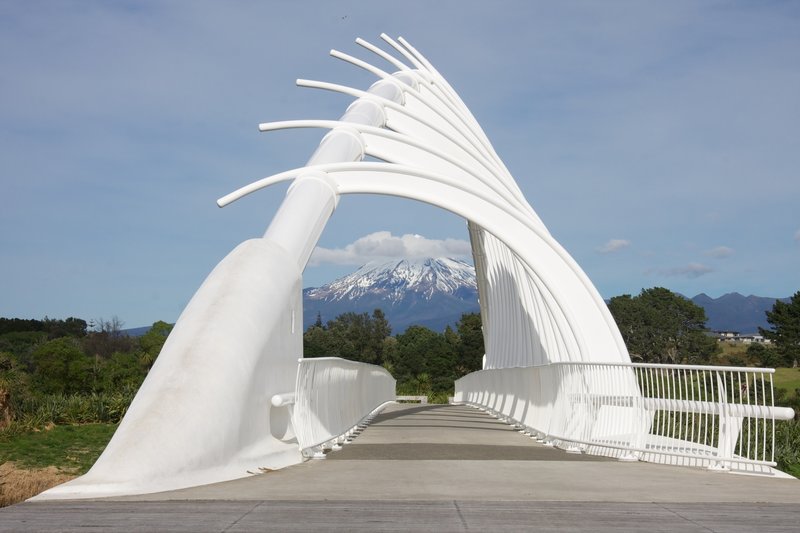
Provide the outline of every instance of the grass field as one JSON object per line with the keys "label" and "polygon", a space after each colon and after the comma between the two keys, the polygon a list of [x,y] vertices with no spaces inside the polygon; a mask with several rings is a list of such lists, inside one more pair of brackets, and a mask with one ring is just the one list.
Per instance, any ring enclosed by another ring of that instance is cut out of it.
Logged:
{"label": "grass field", "polygon": [[22,468],[42,468],[54,466],[67,473],[79,475],[85,473],[97,459],[116,429],[116,424],[85,424],[77,425],[53,426],[48,430],[20,434],[9,437],[0,436],[0,463],[11,462]]}
{"label": "grass field", "polygon": [[718,345],[721,349],[720,355],[725,357],[732,356],[746,357],[747,345],[743,343],[723,342],[719,342]]}
{"label": "grass field", "polygon": [[80,425],[50,426],[50,429],[26,433],[4,434],[0,433],[0,507],[19,502],[86,472],[100,455],[116,429],[116,424],[86,424]]}
{"label": "grass field", "polygon": [[779,388],[786,389],[789,396],[795,396],[795,390],[800,388],[800,368],[777,368],[773,378],[773,384],[775,388]]}

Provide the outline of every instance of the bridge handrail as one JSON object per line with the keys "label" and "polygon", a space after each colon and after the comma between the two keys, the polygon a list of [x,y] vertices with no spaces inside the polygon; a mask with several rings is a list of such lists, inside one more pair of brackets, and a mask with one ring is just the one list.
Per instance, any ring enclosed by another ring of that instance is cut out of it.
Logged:
{"label": "bridge handrail", "polygon": [[724,469],[732,468],[748,470],[776,465],[774,460],[775,420],[787,420],[795,417],[792,408],[775,406],[772,378],[775,369],[636,363],[605,363],[561,362],[548,365],[484,370],[467,375],[456,382],[455,401],[483,408],[501,418],[520,425],[543,441],[574,451],[659,462],[681,462]]}
{"label": "bridge handrail", "polygon": [[567,361],[565,362],[556,362],[544,365],[534,365],[541,367],[566,366],[591,365],[597,367],[611,366],[616,367],[648,368],[659,369],[692,370],[725,371],[740,371],[747,370],[767,374],[775,374],[775,368],[738,367],[730,366],[702,365],[678,364],[657,363],[593,362],[587,362]]}
{"label": "bridge handrail", "polygon": [[299,359],[292,415],[292,421],[300,449],[306,456],[321,452],[321,448],[340,442],[374,412],[395,399],[395,380],[387,370],[380,366],[332,357]]}

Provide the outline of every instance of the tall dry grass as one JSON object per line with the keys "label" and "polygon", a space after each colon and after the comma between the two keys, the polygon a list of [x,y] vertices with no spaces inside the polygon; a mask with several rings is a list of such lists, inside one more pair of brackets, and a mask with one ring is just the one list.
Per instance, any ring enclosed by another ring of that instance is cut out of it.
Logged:
{"label": "tall dry grass", "polygon": [[5,462],[0,467],[0,507],[12,505],[23,501],[52,487],[70,480],[76,477],[76,475],[62,472],[55,467],[50,467],[38,469],[18,469],[13,462]]}

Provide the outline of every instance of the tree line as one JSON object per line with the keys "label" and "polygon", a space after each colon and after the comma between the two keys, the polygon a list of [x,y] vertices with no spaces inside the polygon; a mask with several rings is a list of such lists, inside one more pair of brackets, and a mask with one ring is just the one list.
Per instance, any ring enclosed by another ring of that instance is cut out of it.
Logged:
{"label": "tree line", "polygon": [[[439,383],[435,390],[444,390],[453,379],[480,368],[484,349],[480,315],[476,313],[465,314],[455,326],[439,333],[420,326],[413,326],[392,338],[391,329],[381,309],[376,309],[372,314],[344,313],[323,325],[320,316],[304,333],[304,356],[309,357],[332,356],[385,366],[398,380],[407,381],[422,373],[426,373]],[[608,306],[634,362],[678,364],[714,364],[720,351],[719,342],[707,331],[705,310],[691,301],[665,288],[657,287],[643,290],[636,296],[627,294],[611,298]],[[793,366],[800,357],[800,291],[786,303],[777,300],[773,310],[767,313],[767,320],[772,326],[771,330],[760,329],[761,334],[772,344],[752,344],[747,350],[748,360],[727,361],[738,366],[757,365],[772,367]]]}
{"label": "tree line", "polygon": [[422,326],[411,326],[402,333],[391,337],[391,328],[380,308],[370,314],[349,312],[342,314],[324,324],[320,316],[304,333],[304,357],[333,356],[383,366],[398,380],[398,394],[452,394],[455,379],[481,368],[484,349],[480,315],[475,313],[464,314],[454,327],[448,326],[442,334]]}
{"label": "tree line", "polygon": [[[111,412],[103,402],[113,397],[115,405],[130,401],[149,371],[173,326],[162,321],[156,322],[146,334],[137,338],[127,336],[121,330],[122,323],[117,319],[92,321],[91,327],[85,320],[72,317],[62,320],[46,318],[42,320],[0,318],[0,428],[7,426],[15,419],[65,416],[64,413],[41,414],[43,407],[71,403],[62,400],[67,397],[92,398],[100,411]],[[76,408],[86,410],[86,403],[71,401]],[[121,417],[125,406],[113,410]]]}
{"label": "tree line", "polygon": [[[39,320],[0,318],[0,428],[9,424],[15,415],[35,411],[58,396],[105,398],[112,394],[123,407],[114,410],[122,413],[152,366],[172,328],[169,324],[159,321],[143,336],[134,338],[121,333],[121,322],[115,318],[91,323],[72,317],[61,320],[46,318]],[[440,333],[421,326],[413,326],[394,336],[382,310],[377,309],[371,313],[345,313],[323,324],[320,316],[303,334],[304,357],[334,356],[383,366],[398,380],[398,394],[431,394],[443,399],[453,392],[454,380],[481,368],[484,349],[480,315],[475,313],[464,314],[455,325]],[[718,361],[719,345],[706,331],[704,309],[665,288],[644,289],[637,296],[625,295],[612,298],[608,305],[634,361],[660,363],[711,364],[723,362],[737,366],[751,365],[772,367],[795,366],[800,358],[800,290],[786,302],[778,301],[766,317],[772,329],[760,331],[772,344],[753,344],[747,349],[747,360]]]}
{"label": "tree line", "polygon": [[[652,363],[691,364],[713,364],[721,349],[716,339],[708,334],[704,309],[685,298],[664,288],[642,289],[638,296],[624,295],[612,298],[608,304],[633,361]],[[753,343],[747,347],[746,358],[733,357],[727,363],[734,366],[795,367],[800,356],[800,290],[791,297],[789,302],[776,301],[772,310],[766,313],[767,322],[771,325],[771,329],[759,328],[759,333],[769,340],[770,344]]]}
{"label": "tree line", "polygon": [[[331,356],[385,366],[397,380],[399,393],[452,393],[454,381],[467,373],[481,369],[484,350],[480,314],[465,314],[455,326],[439,333],[421,326],[412,326],[402,333],[391,337],[391,328],[380,308],[371,313],[345,313],[323,324],[320,316],[304,333],[304,357]],[[725,360],[719,358],[721,350],[719,343],[707,330],[705,310],[684,297],[665,288],[653,287],[634,296],[627,294],[612,298],[607,305],[618,326],[633,362],[677,364],[727,364],[735,366],[758,366],[771,367],[794,366],[800,357],[800,291],[786,303],[777,300],[774,309],[766,314],[772,329],[760,331],[772,344],[753,344],[748,347],[745,360],[734,355]]]}

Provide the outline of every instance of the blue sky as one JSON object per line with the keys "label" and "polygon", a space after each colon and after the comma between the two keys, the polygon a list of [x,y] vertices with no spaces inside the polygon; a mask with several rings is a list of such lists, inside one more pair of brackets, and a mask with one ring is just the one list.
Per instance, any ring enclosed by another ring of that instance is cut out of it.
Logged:
{"label": "blue sky", "polygon": [[[322,135],[315,131],[257,133],[258,122],[298,118],[339,118],[348,103],[347,97],[294,87],[295,78],[311,78],[365,88],[373,81],[367,73],[327,56],[331,47],[374,61],[353,41],[360,36],[378,45],[380,32],[407,38],[435,64],[466,101],[547,227],[583,267],[605,298],[659,285],[691,296],[703,291],[715,297],[728,292],[784,297],[800,290],[800,4],[793,2],[650,2],[408,1],[404,2],[184,1],[147,2],[35,1],[0,3],[0,316],[108,318],[116,315],[129,327],[174,320],[215,264],[242,240],[262,235],[285,192],[285,186],[263,191],[221,210],[214,200],[250,181],[305,163]],[[442,250],[456,256],[468,237],[463,219],[410,201],[371,197],[346,197],[341,202],[320,243],[323,248],[305,274],[305,286],[318,286],[371,259],[366,249]]]}

